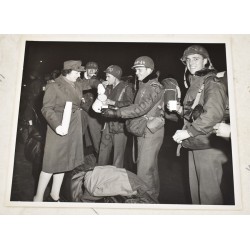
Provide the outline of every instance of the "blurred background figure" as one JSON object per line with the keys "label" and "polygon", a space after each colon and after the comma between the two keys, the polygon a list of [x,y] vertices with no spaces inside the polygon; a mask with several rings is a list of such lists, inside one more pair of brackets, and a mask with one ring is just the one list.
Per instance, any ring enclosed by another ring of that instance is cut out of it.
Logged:
{"label": "blurred background figure", "polygon": [[56,81],[54,80],[59,77],[61,73],[60,70],[56,69],[52,71],[51,76],[52,80]]}
{"label": "blurred background figure", "polygon": [[[33,125],[33,122],[34,124],[36,118],[36,114],[33,112],[39,113],[41,113],[37,111],[41,110],[41,101],[40,103],[41,96],[43,89],[42,90],[43,84],[43,83],[37,71],[33,71],[29,74],[29,78],[30,80],[27,84],[27,103],[24,114],[24,119],[29,122],[29,125]],[[39,114],[38,114],[39,116],[41,115]]]}
{"label": "blurred background figure", "polygon": [[45,86],[48,82],[49,80],[50,82],[51,78],[51,74],[50,73],[46,73],[44,76],[44,82],[46,83]]}
{"label": "blurred background figure", "polygon": [[46,129],[46,122],[41,112],[43,98],[44,94],[45,84],[46,79],[42,77],[38,71],[31,71],[29,74],[29,80],[23,85],[25,89],[22,93],[20,103],[22,103],[22,109],[20,110],[19,117],[18,132],[20,136],[19,138],[23,138],[19,141],[24,144],[24,155],[26,159],[32,163],[32,173],[36,187],[41,169],[45,137]]}
{"label": "blurred background figure", "polygon": [[99,68],[97,62],[88,62],[85,67],[86,71],[84,73],[82,81],[83,87],[83,96],[81,108],[83,109],[82,114],[82,118],[83,134],[84,136],[86,149],[88,149],[92,146],[94,150],[94,154],[97,156],[99,152],[99,148],[101,139],[101,131],[103,122],[102,121],[102,117],[98,114],[93,111],[91,107],[95,100],[97,96],[97,89],[93,85],[91,80],[95,79],[98,80],[97,76]]}
{"label": "blurred background figure", "polygon": [[52,71],[50,75],[50,77],[47,82],[47,84],[49,84],[55,82],[55,79],[59,77],[60,75],[60,71],[56,69]]}

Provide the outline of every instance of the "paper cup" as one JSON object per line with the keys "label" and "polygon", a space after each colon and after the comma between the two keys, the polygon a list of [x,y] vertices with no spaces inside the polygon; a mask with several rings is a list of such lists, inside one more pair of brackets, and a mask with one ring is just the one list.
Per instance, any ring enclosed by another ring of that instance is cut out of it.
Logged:
{"label": "paper cup", "polygon": [[169,110],[172,111],[177,111],[177,100],[171,100],[168,102],[169,106]]}
{"label": "paper cup", "polygon": [[92,106],[92,109],[97,113],[101,113],[102,106],[102,102],[98,99],[96,99]]}

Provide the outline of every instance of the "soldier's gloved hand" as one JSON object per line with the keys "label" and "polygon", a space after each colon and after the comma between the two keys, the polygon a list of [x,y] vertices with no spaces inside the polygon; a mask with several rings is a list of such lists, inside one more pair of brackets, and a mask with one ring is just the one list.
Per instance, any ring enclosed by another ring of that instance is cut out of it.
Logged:
{"label": "soldier's gloved hand", "polygon": [[102,109],[102,114],[104,117],[111,118],[119,118],[120,116],[120,112],[119,114],[118,110],[110,109]]}
{"label": "soldier's gloved hand", "polygon": [[116,102],[112,100],[108,99],[107,99],[105,103],[105,104],[115,106],[115,104]]}

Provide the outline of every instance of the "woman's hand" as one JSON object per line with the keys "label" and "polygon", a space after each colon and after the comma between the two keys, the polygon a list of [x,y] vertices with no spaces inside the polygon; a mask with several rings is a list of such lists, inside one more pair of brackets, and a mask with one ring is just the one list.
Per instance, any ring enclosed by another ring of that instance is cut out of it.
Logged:
{"label": "woman's hand", "polygon": [[64,130],[62,126],[60,124],[55,130],[57,134],[63,136],[67,134]]}

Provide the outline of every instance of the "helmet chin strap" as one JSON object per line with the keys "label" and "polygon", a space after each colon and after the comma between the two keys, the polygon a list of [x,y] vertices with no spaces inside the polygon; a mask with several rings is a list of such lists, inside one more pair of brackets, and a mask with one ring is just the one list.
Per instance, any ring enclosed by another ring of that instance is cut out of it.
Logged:
{"label": "helmet chin strap", "polygon": [[87,72],[88,71],[84,72],[84,77],[87,79],[89,79]]}
{"label": "helmet chin strap", "polygon": [[214,68],[210,59],[211,58],[207,58],[209,62],[209,69],[214,69]]}
{"label": "helmet chin strap", "polygon": [[188,88],[188,85],[186,79],[187,66],[185,67],[184,78],[184,82],[185,88]]}

